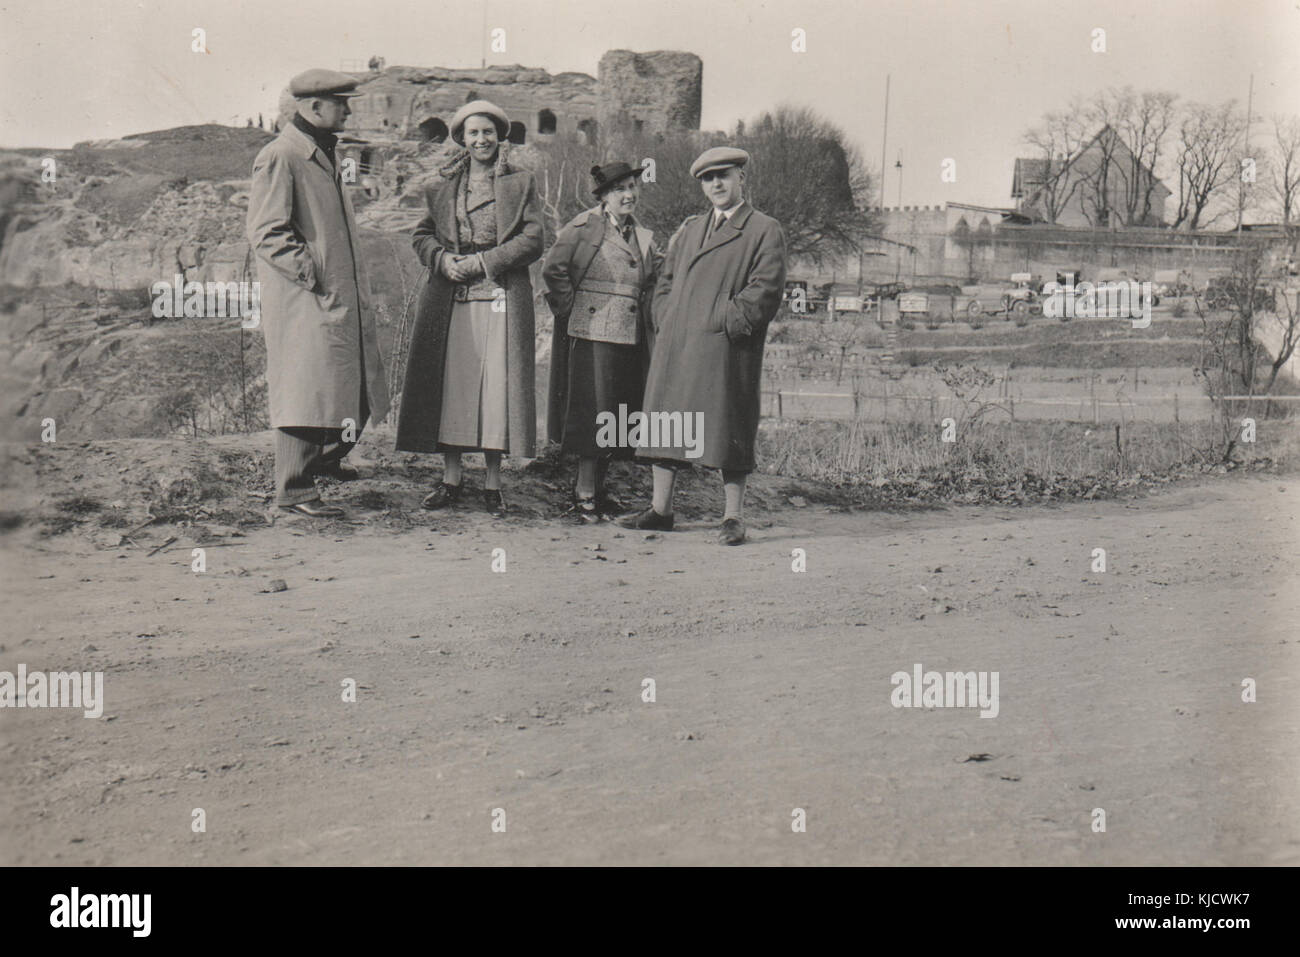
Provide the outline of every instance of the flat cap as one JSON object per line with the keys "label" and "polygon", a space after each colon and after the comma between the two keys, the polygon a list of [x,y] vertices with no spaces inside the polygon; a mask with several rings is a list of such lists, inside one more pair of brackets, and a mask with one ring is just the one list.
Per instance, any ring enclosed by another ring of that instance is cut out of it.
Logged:
{"label": "flat cap", "polygon": [[299,74],[291,79],[289,86],[290,93],[295,97],[300,98],[318,96],[355,96],[362,95],[354,91],[358,84],[357,80],[347,74],[331,70],[315,68]]}
{"label": "flat cap", "polygon": [[749,154],[741,149],[730,147],[713,147],[701,154],[691,165],[690,172],[693,177],[698,178],[708,171],[730,167],[743,167],[750,159]]}

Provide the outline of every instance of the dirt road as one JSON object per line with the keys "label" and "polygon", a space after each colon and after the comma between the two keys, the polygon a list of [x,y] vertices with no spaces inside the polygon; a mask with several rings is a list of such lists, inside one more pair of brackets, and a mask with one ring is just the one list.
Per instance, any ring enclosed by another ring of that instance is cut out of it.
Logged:
{"label": "dirt road", "polygon": [[[1129,501],[1032,508],[841,514],[795,507],[756,515],[748,546],[723,550],[703,521],[662,536],[467,515],[439,527],[392,532],[371,527],[337,540],[290,521],[206,551],[206,572],[192,572],[190,550],[94,549],[77,536],[10,542],[3,551],[8,592],[0,669],[104,671],[104,717],[54,708],[0,711],[0,864],[1300,864],[1297,588],[1300,485],[1285,479],[1250,477],[1179,488]],[[999,673],[998,716],[967,708],[893,708],[891,674],[925,670]],[[1243,678],[1257,681],[1258,702],[1242,703]],[[1093,548],[1106,549],[1107,571],[1092,572]],[[792,549],[805,549],[807,571],[792,572]],[[791,830],[796,807],[806,811],[806,833]],[[1105,832],[1093,832],[1094,808],[1105,809]],[[356,681],[356,703],[343,701],[345,679]],[[491,570],[496,548],[504,549],[505,572]],[[654,678],[654,702],[642,700],[645,679]],[[191,829],[199,807],[207,830]]]}

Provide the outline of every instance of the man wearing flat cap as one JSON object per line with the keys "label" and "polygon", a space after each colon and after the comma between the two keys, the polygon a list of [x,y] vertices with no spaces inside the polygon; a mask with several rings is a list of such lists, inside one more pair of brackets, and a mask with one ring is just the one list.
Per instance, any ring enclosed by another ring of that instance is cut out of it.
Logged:
{"label": "man wearing flat cap", "polygon": [[631,528],[667,530],[673,527],[672,503],[676,468],[692,464],[720,469],[724,482],[725,510],[718,541],[724,545],[740,545],[745,539],[743,504],[747,476],[755,467],[754,451],[761,406],[761,370],[767,327],[781,303],[786,271],[786,243],[781,224],[744,201],[745,166],[750,156],[740,148],[714,147],[697,158],[690,169],[712,206],[709,212],[687,218],[671,238],[654,293],[651,311],[655,340],[643,406],[648,421],[659,415],[664,422],[698,420],[704,434],[688,445],[682,429],[648,430],[653,439],[637,449],[637,458],[653,464],[653,501],[650,508],[624,521]]}
{"label": "man wearing flat cap", "polygon": [[342,183],[335,151],[337,136],[350,114],[348,98],[355,95],[356,80],[344,73],[314,68],[293,78],[289,87],[297,108],[292,120],[257,156],[253,165],[246,233],[256,256],[267,357],[266,373],[271,424],[276,433],[275,458],[276,506],[314,517],[340,517],[342,509],[322,503],[313,477],[326,476],[345,481],[358,476],[341,462],[354,446],[367,419],[383,419],[390,404],[364,269],[360,261],[354,212]]}

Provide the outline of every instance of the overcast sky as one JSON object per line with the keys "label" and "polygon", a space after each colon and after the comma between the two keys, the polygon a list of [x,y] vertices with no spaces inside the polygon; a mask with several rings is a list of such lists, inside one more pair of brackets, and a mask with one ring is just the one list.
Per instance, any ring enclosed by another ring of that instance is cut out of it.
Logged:
{"label": "overcast sky", "polygon": [[[704,60],[703,129],[724,129],[782,102],[811,105],[844,128],[874,167],[880,164],[885,75],[892,74],[887,155],[886,204],[898,204],[899,175],[894,165],[902,151],[902,203],[912,205],[957,201],[1007,206],[1012,166],[1024,130],[1046,111],[1065,107],[1072,97],[1112,85],[1170,90],[1195,101],[1245,100],[1250,76],[1255,75],[1255,114],[1300,113],[1300,4],[1292,0],[971,0],[760,2],[753,0],[458,0],[451,2],[367,0],[0,0],[0,145],[66,147],[78,141],[204,122],[241,123],[252,114],[274,115],[278,94],[293,73],[383,55],[389,65],[477,67],[483,54],[483,24],[506,29],[507,50],[486,60],[593,74],[607,49],[691,51]],[[206,29],[208,54],[191,53],[191,30]],[[807,53],[791,51],[791,31],[807,31]],[[1107,53],[1091,52],[1093,29],[1105,29]],[[941,163],[956,160],[957,182],[941,182]]]}

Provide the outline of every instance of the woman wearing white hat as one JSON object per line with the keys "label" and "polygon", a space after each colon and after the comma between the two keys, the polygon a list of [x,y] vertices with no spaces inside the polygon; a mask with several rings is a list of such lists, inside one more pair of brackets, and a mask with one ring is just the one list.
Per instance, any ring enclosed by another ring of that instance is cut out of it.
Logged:
{"label": "woman wearing white hat", "polygon": [[501,108],[482,99],[465,104],[451,120],[449,135],[462,149],[440,172],[442,182],[427,191],[427,213],[414,233],[414,249],[430,273],[419,302],[409,350],[398,424],[397,449],[444,453],[444,479],[421,503],[432,510],[453,505],[462,497],[462,452],[483,451],[485,458],[484,505],[496,517],[506,513],[500,485],[500,466],[503,453],[533,458],[536,444],[534,312],[528,266],[542,255],[543,229],[536,186],[531,172],[512,167],[507,160],[509,119]]}

